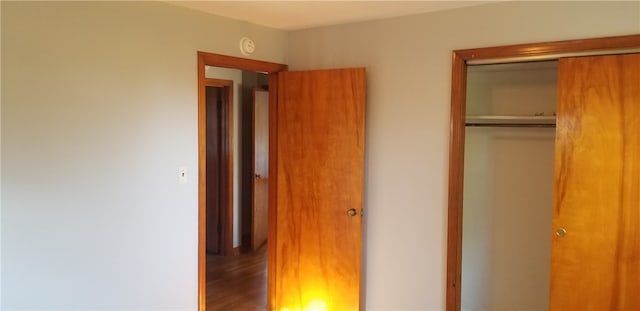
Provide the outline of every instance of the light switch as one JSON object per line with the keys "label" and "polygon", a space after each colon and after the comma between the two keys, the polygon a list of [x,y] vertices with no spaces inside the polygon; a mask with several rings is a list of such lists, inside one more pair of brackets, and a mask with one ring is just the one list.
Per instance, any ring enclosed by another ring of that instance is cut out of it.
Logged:
{"label": "light switch", "polygon": [[178,171],[179,175],[179,183],[182,184],[186,184],[187,182],[187,168],[185,167],[179,167]]}

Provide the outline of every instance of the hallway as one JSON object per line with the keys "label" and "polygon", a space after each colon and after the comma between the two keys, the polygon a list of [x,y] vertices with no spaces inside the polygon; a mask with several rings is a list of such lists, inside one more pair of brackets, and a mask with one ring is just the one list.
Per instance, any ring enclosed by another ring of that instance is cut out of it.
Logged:
{"label": "hallway", "polygon": [[266,310],[266,271],[267,267],[266,262],[267,257],[266,252],[267,247],[266,243],[253,253],[244,253],[238,256],[223,256],[207,255],[206,292],[206,311],[262,311]]}

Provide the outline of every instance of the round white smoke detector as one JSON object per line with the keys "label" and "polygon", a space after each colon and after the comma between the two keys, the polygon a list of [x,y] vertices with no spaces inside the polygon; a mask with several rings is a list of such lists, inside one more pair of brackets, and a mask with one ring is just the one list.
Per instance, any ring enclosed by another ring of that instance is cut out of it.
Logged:
{"label": "round white smoke detector", "polygon": [[242,54],[247,56],[251,54],[255,51],[255,45],[254,41],[247,37],[242,37],[240,41],[240,50]]}

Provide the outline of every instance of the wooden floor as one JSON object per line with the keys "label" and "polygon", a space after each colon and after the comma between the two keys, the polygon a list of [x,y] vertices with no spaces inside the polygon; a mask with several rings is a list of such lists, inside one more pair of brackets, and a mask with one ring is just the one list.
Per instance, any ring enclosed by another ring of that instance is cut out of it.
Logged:
{"label": "wooden floor", "polygon": [[221,256],[207,255],[206,270],[206,311],[266,311],[266,278],[267,274],[266,255],[266,245],[264,245],[256,251],[251,253],[245,253],[238,256]]}

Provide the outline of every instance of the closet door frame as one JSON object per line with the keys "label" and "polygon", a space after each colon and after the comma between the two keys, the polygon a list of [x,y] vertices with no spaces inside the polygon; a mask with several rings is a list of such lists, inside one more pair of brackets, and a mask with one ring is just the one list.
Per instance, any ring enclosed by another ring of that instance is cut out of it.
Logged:
{"label": "closet door frame", "polygon": [[463,202],[464,156],[467,65],[480,64],[511,63],[560,59],[562,57],[612,54],[619,53],[640,52],[640,34],[633,35],[561,41],[457,50],[453,51],[452,68],[452,79],[450,121],[449,176],[447,239],[446,303],[446,311],[460,311],[461,305],[462,224]]}

